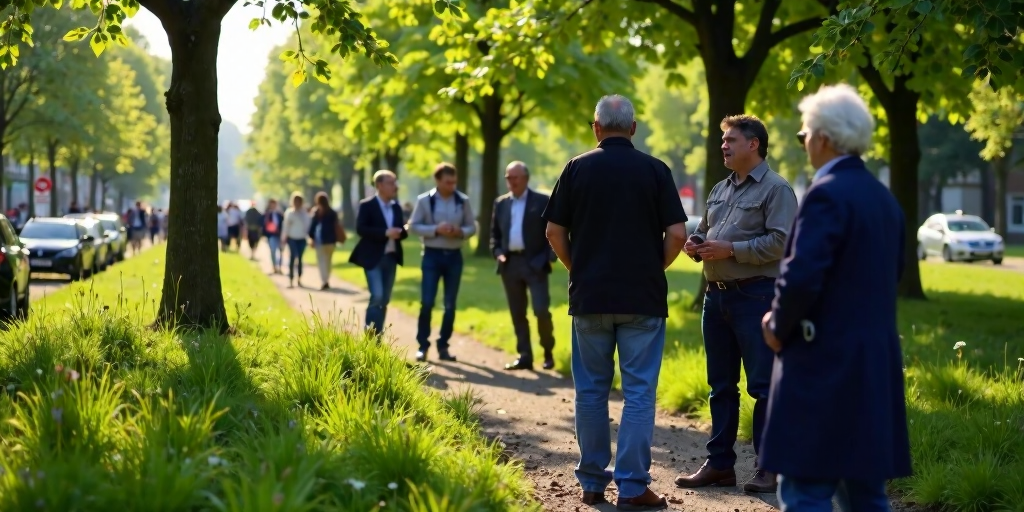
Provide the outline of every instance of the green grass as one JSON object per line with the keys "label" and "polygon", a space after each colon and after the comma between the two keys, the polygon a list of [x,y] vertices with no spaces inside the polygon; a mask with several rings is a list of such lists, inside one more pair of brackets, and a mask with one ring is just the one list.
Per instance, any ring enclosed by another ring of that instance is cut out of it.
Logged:
{"label": "green grass", "polygon": [[1007,258],[1008,257],[1024,258],[1024,245],[1007,245],[1004,254]]}
{"label": "green grass", "polygon": [[258,268],[234,254],[221,255],[222,278],[235,335],[150,330],[162,269],[163,247],[157,247],[87,282],[76,284],[37,303],[29,320],[0,334],[0,510],[136,510],[144,503],[147,510],[297,511],[320,510],[490,511],[537,510],[518,464],[501,464],[500,448],[482,438],[475,415],[476,399],[469,393],[443,395],[423,385],[425,374],[412,370],[389,348],[343,331],[335,319],[307,321],[293,311]]}
{"label": "green grass", "polygon": [[[953,505],[958,510],[998,509],[1024,511],[1024,477],[985,479],[985,474],[1024,475],[1024,381],[1018,357],[1024,357],[1024,334],[1021,329],[1024,312],[1024,274],[999,269],[924,262],[922,275],[929,301],[901,301],[899,318],[907,369],[908,400],[916,475],[895,484],[895,490],[918,502]],[[667,272],[670,289],[670,314],[665,355],[659,387],[659,405],[709,421],[705,362],[699,314],[687,309],[699,280],[700,265],[681,257]],[[514,353],[515,343],[501,283],[491,260],[467,257],[460,292],[456,329],[487,344]],[[567,312],[567,274],[559,264],[551,277],[552,310],[556,332],[556,369],[568,374],[570,322]],[[420,279],[418,240],[407,241],[406,265],[399,269],[392,303],[409,314],[418,312]],[[335,253],[334,273],[348,282],[364,285],[362,270],[347,263],[347,250]],[[752,400],[743,394],[740,437],[750,440],[752,428]],[[967,344],[960,359],[952,347],[960,340]],[[434,326],[440,321],[440,310],[435,308]]]}

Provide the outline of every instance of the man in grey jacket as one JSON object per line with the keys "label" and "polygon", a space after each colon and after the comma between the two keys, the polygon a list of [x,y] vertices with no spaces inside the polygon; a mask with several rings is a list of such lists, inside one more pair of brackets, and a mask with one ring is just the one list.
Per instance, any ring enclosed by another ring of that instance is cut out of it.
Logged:
{"label": "man in grey jacket", "polygon": [[416,359],[421,362],[426,361],[426,354],[430,346],[431,316],[440,280],[444,281],[443,301],[444,311],[437,346],[439,360],[456,361],[455,357],[449,353],[448,343],[453,331],[457,298],[463,267],[462,244],[477,232],[473,213],[468,196],[456,190],[457,174],[455,167],[447,163],[441,163],[434,169],[435,188],[418,196],[411,218],[409,230],[421,238],[423,245],[421,265],[422,274],[421,289],[421,308],[419,313],[417,339],[419,346]]}

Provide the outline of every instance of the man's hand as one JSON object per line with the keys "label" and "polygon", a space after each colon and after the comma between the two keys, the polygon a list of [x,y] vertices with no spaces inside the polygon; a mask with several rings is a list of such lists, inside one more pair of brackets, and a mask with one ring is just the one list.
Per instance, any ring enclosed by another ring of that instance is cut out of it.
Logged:
{"label": "man's hand", "polygon": [[507,260],[507,258],[505,254],[499,254],[496,258],[499,263],[505,263]]}
{"label": "man's hand", "polygon": [[436,227],[436,234],[447,237],[448,233],[455,227],[450,224],[446,222],[440,222]]}
{"label": "man's hand", "polygon": [[683,247],[684,252],[689,256],[694,256],[697,252],[698,245],[691,240],[687,240]]}
{"label": "man's hand", "polygon": [[453,226],[449,225],[446,233],[442,235],[448,238],[458,238],[462,236],[462,231],[460,227]]}
{"label": "man's hand", "polygon": [[772,312],[768,311],[763,317],[762,322],[762,331],[766,344],[776,353],[780,353],[783,347],[781,343],[770,329],[770,323]]}
{"label": "man's hand", "polygon": [[696,253],[700,255],[705,260],[722,260],[733,256],[733,246],[732,242],[721,240],[709,240],[696,246]]}
{"label": "man's hand", "polygon": [[400,238],[403,229],[397,227],[393,227],[386,230],[386,236],[391,239],[396,240]]}

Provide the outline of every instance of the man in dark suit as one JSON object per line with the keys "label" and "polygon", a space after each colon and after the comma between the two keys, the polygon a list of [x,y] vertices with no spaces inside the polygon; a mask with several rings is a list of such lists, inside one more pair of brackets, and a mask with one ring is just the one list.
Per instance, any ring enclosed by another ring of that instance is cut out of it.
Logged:
{"label": "man in dark suit", "polygon": [[848,84],[824,88],[800,102],[804,129],[797,135],[817,171],[798,211],[791,237],[788,241],[772,307],[762,320],[765,341],[776,353],[766,425],[762,435],[760,466],[779,475],[778,494],[783,512],[830,510],[833,495],[845,511],[889,511],[885,480],[911,475],[911,466],[904,393],[903,362],[896,322],[897,285],[903,270],[905,226],[903,213],[888,189],[867,170],[860,156],[871,146],[874,122],[863,99]]}
{"label": "man in dark suit", "polygon": [[387,307],[394,284],[397,265],[403,265],[403,255],[401,241],[409,235],[403,225],[404,220],[401,208],[395,200],[397,190],[396,175],[390,170],[381,170],[374,173],[373,180],[376,191],[375,195],[361,201],[357,212],[356,231],[360,238],[350,257],[350,262],[364,269],[370,294],[365,319],[365,326],[378,334],[383,330]]}
{"label": "man in dark suit", "polygon": [[517,340],[518,359],[504,366],[508,370],[533,370],[533,354],[527,316],[527,291],[529,290],[541,345],[544,350],[543,369],[554,369],[553,349],[554,341],[552,317],[550,311],[549,276],[554,255],[545,235],[547,223],[541,216],[550,196],[528,189],[529,171],[525,163],[515,160],[506,167],[505,176],[509,192],[496,199],[491,220],[490,248],[497,261],[497,272],[501,275]]}

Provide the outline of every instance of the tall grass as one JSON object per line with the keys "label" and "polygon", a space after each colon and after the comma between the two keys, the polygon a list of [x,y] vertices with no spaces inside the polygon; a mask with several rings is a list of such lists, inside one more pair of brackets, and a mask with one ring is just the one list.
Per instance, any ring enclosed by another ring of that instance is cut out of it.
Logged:
{"label": "tall grass", "polygon": [[[410,368],[390,347],[349,332],[339,318],[316,319],[307,325],[262,296],[274,286],[251,265],[234,255],[223,255],[226,282],[247,282],[247,288],[234,288],[236,333],[231,338],[208,333],[160,331],[147,327],[153,315],[146,297],[102,295],[81,285],[61,298],[67,306],[54,308],[55,301],[0,336],[0,510],[145,510],[298,511],[315,510],[502,511],[537,510],[518,464],[501,463],[501,449],[481,437],[474,415],[475,397],[467,393],[445,396],[424,386],[425,374]],[[141,263],[125,272],[146,273]],[[97,282],[96,287],[110,291],[111,283]]]}

